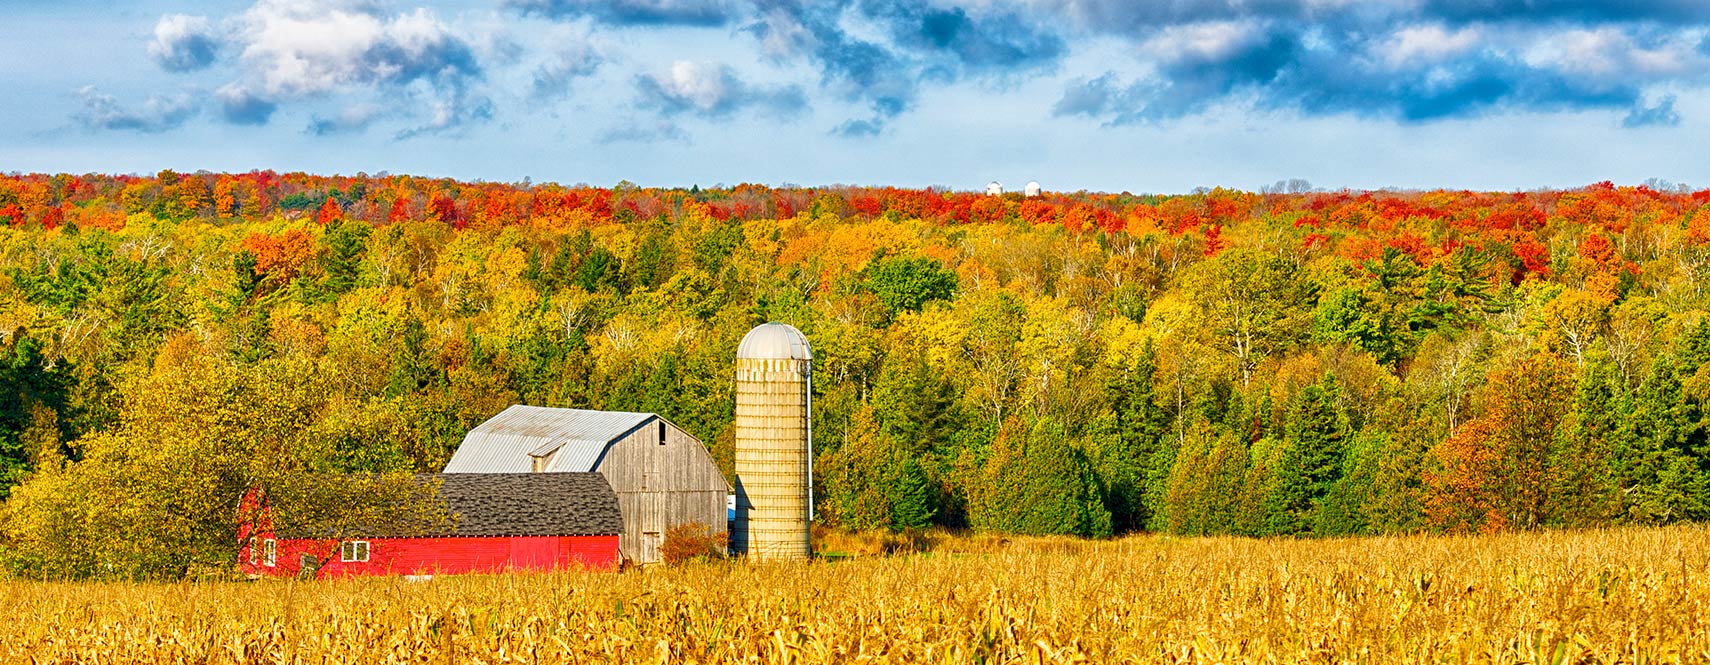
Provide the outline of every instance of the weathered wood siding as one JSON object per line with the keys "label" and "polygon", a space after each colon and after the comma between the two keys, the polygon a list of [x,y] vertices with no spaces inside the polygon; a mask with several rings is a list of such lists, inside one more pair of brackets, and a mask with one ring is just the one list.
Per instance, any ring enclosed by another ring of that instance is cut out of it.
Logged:
{"label": "weathered wood siding", "polygon": [[730,487],[701,441],[662,419],[653,419],[613,443],[595,470],[604,476],[617,494],[624,525],[619,547],[627,560],[649,564],[659,560],[659,546],[667,529],[680,524],[695,522],[704,524],[714,532],[724,532],[726,524],[726,497]]}

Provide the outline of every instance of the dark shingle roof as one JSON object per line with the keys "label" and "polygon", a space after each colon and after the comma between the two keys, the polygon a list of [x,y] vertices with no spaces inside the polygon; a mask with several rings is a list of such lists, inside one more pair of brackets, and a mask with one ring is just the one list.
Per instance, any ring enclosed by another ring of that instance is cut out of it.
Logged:
{"label": "dark shingle roof", "polygon": [[450,474],[419,474],[418,480],[441,482],[439,494],[455,517],[449,533],[432,534],[468,537],[513,536],[615,535],[623,531],[617,496],[604,477],[596,473],[454,473]]}
{"label": "dark shingle roof", "polygon": [[[397,496],[394,514],[384,510],[366,517],[380,522],[345,526],[318,524],[312,517],[291,514],[291,507],[274,504],[273,509],[308,523],[283,520],[276,533],[286,538],[415,537],[483,537],[609,535],[622,533],[622,521],[617,496],[603,476],[597,473],[517,473],[417,474],[412,479],[423,487],[437,484],[437,498],[444,502],[448,519],[439,519],[437,508],[412,508],[408,504],[417,498]],[[349,482],[362,476],[329,477],[326,482]]]}

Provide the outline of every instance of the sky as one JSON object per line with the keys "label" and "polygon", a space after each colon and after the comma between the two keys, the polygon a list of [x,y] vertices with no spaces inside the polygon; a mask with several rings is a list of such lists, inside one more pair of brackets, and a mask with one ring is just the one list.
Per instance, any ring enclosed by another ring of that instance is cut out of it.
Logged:
{"label": "sky", "polygon": [[1604,180],[1710,186],[1710,2],[1571,0],[867,0],[810,3],[784,0],[232,0],[221,1],[3,0],[0,49],[0,171],[150,173],[158,170],[388,172],[482,180],[666,186],[855,184],[979,190],[994,179],[1013,189],[1036,180],[1047,189],[1173,193],[1214,185],[1256,190],[1287,178],[1322,188],[1564,189]]}

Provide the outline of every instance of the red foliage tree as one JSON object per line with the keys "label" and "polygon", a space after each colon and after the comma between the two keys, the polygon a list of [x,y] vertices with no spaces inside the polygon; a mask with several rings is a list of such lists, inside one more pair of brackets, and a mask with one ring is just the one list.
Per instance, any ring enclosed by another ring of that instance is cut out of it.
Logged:
{"label": "red foliage tree", "polygon": [[332,197],[328,197],[319,209],[316,216],[316,221],[323,226],[339,220],[343,218],[343,211]]}
{"label": "red foliage tree", "polygon": [[1204,255],[1208,257],[1215,256],[1229,245],[1228,241],[1222,237],[1222,226],[1218,224],[1213,224],[1206,227],[1204,232],[1205,242]]}
{"label": "red foliage tree", "polygon": [[0,219],[4,219],[10,227],[18,227],[23,225],[25,218],[22,208],[16,204],[8,204],[4,206],[0,206]]}

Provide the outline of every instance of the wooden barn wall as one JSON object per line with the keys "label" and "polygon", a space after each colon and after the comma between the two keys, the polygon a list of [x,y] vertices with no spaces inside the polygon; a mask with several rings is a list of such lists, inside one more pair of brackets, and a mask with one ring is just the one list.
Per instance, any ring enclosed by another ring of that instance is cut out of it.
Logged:
{"label": "wooden barn wall", "polygon": [[619,547],[627,559],[648,564],[658,560],[658,547],[666,530],[679,524],[697,522],[705,524],[714,532],[722,532],[726,524],[726,496],[730,487],[701,442],[669,423],[665,423],[665,445],[659,445],[660,420],[648,423],[611,446],[596,470],[606,477],[617,495],[625,524]]}

